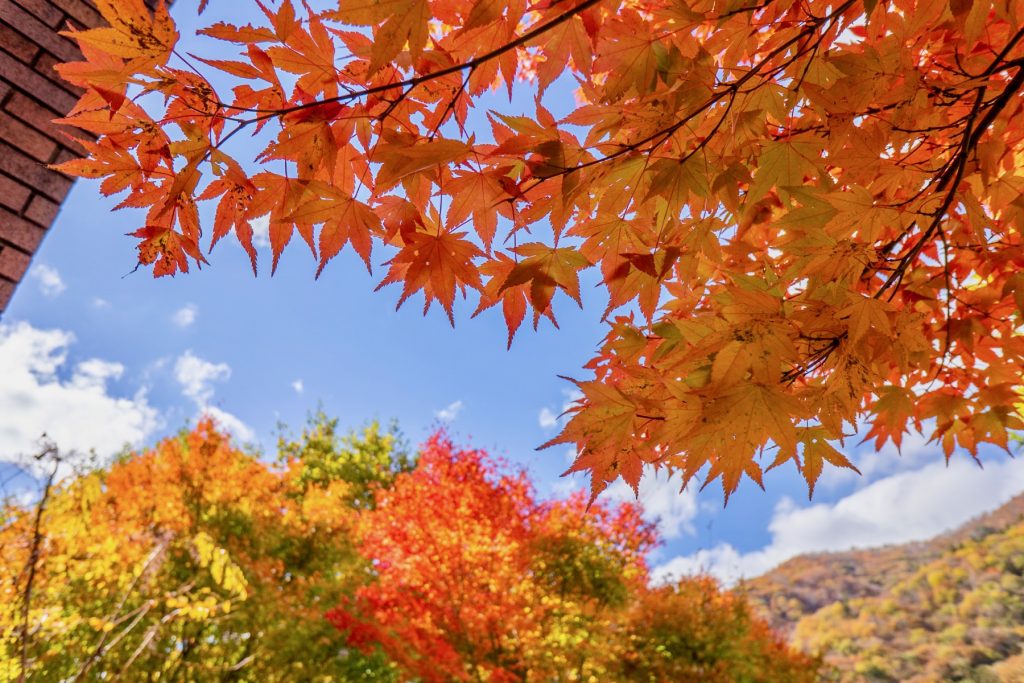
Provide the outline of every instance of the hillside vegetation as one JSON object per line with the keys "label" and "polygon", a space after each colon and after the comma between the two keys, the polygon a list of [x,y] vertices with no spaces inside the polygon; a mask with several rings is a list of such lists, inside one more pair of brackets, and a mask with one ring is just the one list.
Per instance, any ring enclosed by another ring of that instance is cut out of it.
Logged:
{"label": "hillside vegetation", "polygon": [[929,541],[882,548],[797,557],[743,586],[748,596],[767,620],[802,650],[823,655],[831,669],[827,681],[1024,681],[1024,494],[995,511]]}

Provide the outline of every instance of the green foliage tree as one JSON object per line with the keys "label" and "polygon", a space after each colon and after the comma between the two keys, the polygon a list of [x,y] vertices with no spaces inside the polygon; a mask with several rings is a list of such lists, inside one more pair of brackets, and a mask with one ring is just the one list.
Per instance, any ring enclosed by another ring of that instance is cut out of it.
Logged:
{"label": "green foliage tree", "polygon": [[762,621],[753,615],[747,602],[734,593],[720,590],[712,578],[698,577],[654,588],[639,594],[631,606],[625,627],[626,645],[613,670],[615,679],[653,683],[667,681],[699,681],[703,683],[813,683],[820,679],[819,661],[795,653]]}
{"label": "green foliage tree", "polygon": [[283,435],[279,438],[277,447],[279,461],[298,463],[300,468],[296,482],[303,490],[310,485],[325,485],[332,481],[345,481],[349,487],[349,498],[356,507],[371,506],[374,500],[373,491],[377,487],[390,485],[396,473],[410,471],[415,465],[415,456],[410,454],[408,445],[395,424],[391,424],[385,431],[377,421],[370,422],[359,431],[342,435],[338,433],[338,419],[329,417],[319,408],[309,419],[298,439],[290,439]]}

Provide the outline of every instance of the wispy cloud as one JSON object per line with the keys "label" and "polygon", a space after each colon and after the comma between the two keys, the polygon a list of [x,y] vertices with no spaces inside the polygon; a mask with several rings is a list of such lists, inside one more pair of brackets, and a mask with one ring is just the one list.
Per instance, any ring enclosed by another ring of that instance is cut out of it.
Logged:
{"label": "wispy cloud", "polygon": [[538,417],[538,423],[541,428],[547,430],[551,430],[558,426],[563,414],[571,408],[576,401],[584,396],[578,389],[563,389],[562,393],[565,399],[558,414],[548,406],[544,406],[540,411]]}
{"label": "wispy cloud", "polygon": [[292,389],[298,394],[304,394],[304,384],[302,379],[295,379],[291,384]]}
{"label": "wispy cloud", "polygon": [[439,410],[435,411],[435,417],[442,422],[449,423],[455,420],[463,407],[463,402],[460,400],[456,400],[444,408]]}
{"label": "wispy cloud", "polygon": [[174,324],[181,328],[186,328],[194,324],[198,315],[198,306],[194,304],[190,303],[180,308],[173,314],[172,319]]}
{"label": "wispy cloud", "polygon": [[699,513],[697,494],[695,487],[682,488],[682,479],[680,475],[670,475],[664,470],[657,471],[647,470],[641,479],[637,496],[621,478],[613,484],[601,495],[601,499],[613,501],[636,501],[641,504],[644,519],[657,525],[662,536],[667,539],[671,539],[694,534],[693,522]]}
{"label": "wispy cloud", "polygon": [[43,295],[49,298],[54,298],[64,292],[67,288],[58,270],[48,265],[39,263],[33,266],[29,272],[30,277],[36,281]]}
{"label": "wispy cloud", "polygon": [[197,356],[189,349],[177,359],[174,370],[176,379],[182,387],[183,394],[201,406],[205,406],[212,398],[214,391],[212,383],[229,379],[231,374],[230,366],[225,363],[212,363]]}
{"label": "wispy cloud", "polygon": [[255,432],[238,417],[212,404],[214,393],[213,383],[227,381],[231,375],[231,367],[225,363],[213,363],[195,355],[190,349],[176,359],[174,370],[175,378],[181,386],[183,395],[195,403],[200,413],[211,416],[225,429],[242,441],[252,441],[255,437]]}
{"label": "wispy cloud", "polygon": [[253,245],[259,248],[267,248],[270,246],[269,233],[269,214],[253,219],[250,224],[253,230]]}

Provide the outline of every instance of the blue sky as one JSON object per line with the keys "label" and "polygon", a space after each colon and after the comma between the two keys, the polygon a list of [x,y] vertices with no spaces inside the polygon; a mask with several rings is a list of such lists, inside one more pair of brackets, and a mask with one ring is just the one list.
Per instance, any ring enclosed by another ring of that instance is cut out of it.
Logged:
{"label": "blue sky", "polygon": [[[422,298],[411,300],[396,313],[397,286],[374,293],[386,255],[375,253],[372,277],[350,250],[342,253],[315,282],[315,262],[302,244],[291,244],[275,277],[269,277],[269,247],[260,247],[261,273],[254,279],[243,250],[228,238],[212,253],[210,268],[156,281],[145,268],[135,272],[135,240],[123,236],[140,225],[141,213],[111,210],[117,200],[100,197],[95,181],[77,183],[0,324],[0,456],[15,459],[44,429],[65,446],[111,453],[123,443],[150,444],[207,410],[240,435],[272,453],[279,421],[297,429],[318,405],[353,428],[371,419],[396,420],[413,444],[443,423],[459,441],[485,448],[527,468],[545,496],[587,485],[584,477],[559,478],[568,461],[564,445],[538,452],[534,449],[558,432],[553,418],[561,412],[573,386],[556,375],[585,376],[581,368],[601,340],[603,300],[592,287],[584,287],[584,309],[563,298],[557,310],[561,330],[543,322],[537,332],[524,328],[507,352],[504,323],[496,309],[471,320],[475,300],[457,306],[454,330],[439,306],[422,316]],[[986,470],[980,470],[961,452],[947,469],[938,450],[911,436],[901,457],[890,447],[876,454],[869,445],[846,449],[866,476],[826,472],[811,505],[804,484],[791,469],[767,475],[768,493],[746,482],[723,510],[720,488],[679,493],[677,482],[662,477],[644,482],[641,497],[652,518],[659,517],[668,542],[653,559],[662,574],[706,568],[727,579],[755,574],[796,553],[925,538],[995,506],[1024,489],[1024,467],[999,452],[986,452]],[[175,10],[186,51],[192,50],[193,3],[181,2]],[[496,97],[490,105],[516,115],[533,111],[529,92],[512,102]],[[554,88],[544,103],[556,113],[573,106],[567,88]],[[246,22],[240,3],[230,3],[233,22]],[[613,499],[632,495],[619,485],[606,494]],[[200,24],[218,21],[216,2]]]}

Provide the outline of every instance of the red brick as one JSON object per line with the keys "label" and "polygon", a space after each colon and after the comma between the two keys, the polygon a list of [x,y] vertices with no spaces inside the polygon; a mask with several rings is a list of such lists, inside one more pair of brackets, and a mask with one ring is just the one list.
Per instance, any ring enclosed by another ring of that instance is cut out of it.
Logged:
{"label": "red brick", "polygon": [[0,252],[0,275],[14,281],[19,281],[27,269],[31,259],[30,255],[8,246],[2,246]]}
{"label": "red brick", "polygon": [[0,204],[9,208],[17,214],[23,209],[32,191],[26,186],[7,176],[0,174]]}
{"label": "red brick", "polygon": [[35,190],[59,201],[65,196],[72,182],[64,176],[47,168],[44,164],[34,160],[6,143],[0,142],[0,170],[31,187]]}
{"label": "red brick", "polygon": [[66,147],[61,147],[60,150],[55,159],[52,163],[59,164],[69,160],[81,158],[85,155],[85,150],[76,145],[72,148]]}
{"label": "red brick", "polygon": [[81,0],[50,0],[51,3],[62,10],[84,27],[91,28],[98,26],[105,23],[94,8]]}
{"label": "red brick", "polygon": [[57,28],[60,24],[64,14],[52,3],[45,0],[15,0],[16,3],[50,27]]}
{"label": "red brick", "polygon": [[37,194],[33,196],[28,208],[25,212],[25,217],[43,226],[48,226],[55,220],[60,208],[60,204],[49,200]]}
{"label": "red brick", "polygon": [[27,64],[31,64],[40,49],[27,38],[8,25],[0,22],[0,45],[20,61]]}
{"label": "red brick", "polygon": [[15,289],[15,283],[5,280],[0,279],[0,312],[2,312],[6,307]]}
{"label": "red brick", "polygon": [[79,147],[71,143],[65,135],[68,134],[91,139],[89,134],[78,129],[53,123],[53,119],[61,115],[56,112],[30,99],[21,93],[15,92],[5,108],[7,112],[58,142],[59,144],[77,149]]}
{"label": "red brick", "polygon": [[0,207],[0,238],[30,253],[34,252],[37,248],[46,232],[44,228],[39,227],[7,210]]}
{"label": "red brick", "polygon": [[0,20],[14,28],[21,34],[63,61],[71,61],[80,59],[80,53],[72,42],[60,35],[52,28],[37,19],[10,0],[0,0]]}
{"label": "red brick", "polygon": [[48,78],[55,84],[64,90],[73,95],[76,99],[84,93],[84,89],[73,85],[63,80],[54,67],[63,61],[46,52],[43,52],[38,56],[34,65],[35,70],[40,74]]}
{"label": "red brick", "polygon": [[35,98],[63,112],[70,111],[76,102],[77,98],[63,90],[47,79],[36,73],[32,68],[20,63],[7,53],[0,50],[0,78],[31,95]]}
{"label": "red brick", "polygon": [[8,113],[0,112],[0,139],[14,142],[19,148],[37,161],[49,163],[53,157],[58,147],[56,143],[40,133],[32,129]]}

